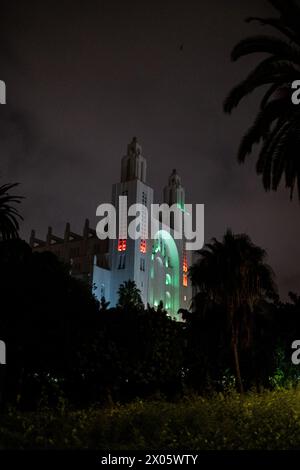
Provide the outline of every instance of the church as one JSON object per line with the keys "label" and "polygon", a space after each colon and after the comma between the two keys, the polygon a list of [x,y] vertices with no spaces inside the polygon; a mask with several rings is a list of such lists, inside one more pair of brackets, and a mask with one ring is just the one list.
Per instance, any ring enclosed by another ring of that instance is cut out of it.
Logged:
{"label": "church", "polygon": [[[34,251],[51,251],[70,266],[70,273],[88,282],[99,300],[103,297],[110,302],[110,307],[114,307],[118,301],[118,291],[120,286],[124,281],[133,280],[141,293],[141,297],[145,305],[158,306],[161,301],[170,316],[179,321],[178,309],[189,309],[192,296],[192,291],[188,274],[188,268],[191,263],[191,251],[186,250],[186,241],[184,237],[174,237],[174,218],[171,217],[168,227],[163,220],[159,220],[158,229],[153,238],[148,238],[146,233],[147,221],[142,219],[141,234],[145,229],[145,236],[135,239],[128,237],[101,240],[97,236],[96,231],[88,226],[90,221],[86,220],[82,235],[72,232],[68,222],[66,226],[64,237],[59,237],[53,234],[50,226],[45,241],[36,238],[34,230],[31,234],[30,245]],[[147,163],[138,140],[134,138],[127,146],[127,150],[121,161],[121,174],[120,181],[112,185],[112,203],[118,212],[119,196],[126,196],[128,205],[141,204],[147,208],[150,215],[153,202],[153,190],[147,181]],[[162,193],[163,198],[162,202],[169,206],[176,205],[180,211],[184,212],[185,202],[185,192],[178,174],[173,170]],[[122,233],[127,233],[127,227],[122,227],[122,215],[117,226],[122,228]]]}

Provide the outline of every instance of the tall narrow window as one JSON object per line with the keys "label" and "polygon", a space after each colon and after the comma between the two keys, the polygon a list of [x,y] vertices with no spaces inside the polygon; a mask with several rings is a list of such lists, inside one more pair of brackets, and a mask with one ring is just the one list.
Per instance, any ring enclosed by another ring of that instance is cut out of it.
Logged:
{"label": "tall narrow window", "polygon": [[147,204],[147,195],[143,190],[142,195],[142,204],[146,206]]}
{"label": "tall narrow window", "polygon": [[188,278],[187,274],[188,270],[187,257],[186,252],[184,249],[183,256],[183,286],[186,287],[188,286]]}
{"label": "tall narrow window", "polygon": [[102,282],[100,290],[100,295],[101,299],[103,297],[105,297],[105,286]]}
{"label": "tall narrow window", "polygon": [[187,256],[185,251],[184,250],[183,259],[183,272],[185,273],[189,272],[188,271]]}
{"label": "tall narrow window", "polygon": [[123,252],[121,255],[120,253],[118,267],[119,271],[121,269],[125,269],[126,257],[126,256]]}

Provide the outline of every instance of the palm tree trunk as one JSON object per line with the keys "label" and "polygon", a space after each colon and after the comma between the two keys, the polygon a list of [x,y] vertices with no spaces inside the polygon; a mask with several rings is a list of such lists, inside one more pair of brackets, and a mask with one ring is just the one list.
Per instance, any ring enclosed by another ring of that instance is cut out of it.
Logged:
{"label": "palm tree trunk", "polygon": [[244,394],[244,390],[241,375],[240,368],[240,364],[238,350],[236,335],[233,337],[232,346],[233,348],[234,362],[236,374],[237,383],[239,392]]}
{"label": "palm tree trunk", "polygon": [[238,389],[240,393],[243,393],[244,391],[241,375],[240,368],[240,364],[238,350],[236,340],[233,345],[234,360],[235,366]]}

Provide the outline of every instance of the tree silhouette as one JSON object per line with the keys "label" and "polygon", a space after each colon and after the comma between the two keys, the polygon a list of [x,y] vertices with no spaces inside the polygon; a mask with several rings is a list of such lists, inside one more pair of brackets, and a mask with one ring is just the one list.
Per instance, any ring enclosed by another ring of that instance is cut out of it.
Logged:
{"label": "tree silhouette", "polygon": [[102,296],[100,300],[100,310],[105,311],[107,310],[110,303],[108,300],[107,302],[104,296]]}
{"label": "tree silhouette", "polygon": [[144,306],[141,297],[141,292],[137,287],[134,281],[128,280],[121,284],[118,291],[119,300],[118,301],[118,307],[129,308],[143,308]]}
{"label": "tree silhouette", "polygon": [[0,337],[6,344],[10,356],[6,372],[5,396],[7,401],[28,406],[38,399],[43,388],[51,392],[53,384],[63,384],[64,390],[69,390],[70,395],[80,394],[81,376],[78,372],[78,359],[83,349],[82,345],[89,341],[93,330],[93,320],[99,313],[99,306],[88,285],[69,274],[69,267],[62,264],[56,256],[49,252],[33,253],[29,245],[20,239],[0,241],[0,295],[1,301],[0,324]]}
{"label": "tree silhouette", "polygon": [[18,238],[19,220],[23,220],[22,216],[20,215],[18,211],[14,206],[14,204],[19,204],[23,198],[21,196],[17,196],[9,194],[9,191],[19,185],[16,183],[14,184],[7,184],[0,186],[0,239],[5,240],[13,238]]}
{"label": "tree silhouette", "polygon": [[243,163],[248,155],[252,153],[254,144],[261,144],[256,165],[256,173],[262,176],[263,185],[266,191],[271,189],[276,191],[283,177],[285,178],[285,185],[290,191],[290,196],[292,200],[295,184],[298,188],[298,195],[300,200],[300,162],[298,151],[300,140],[300,107],[293,104],[291,99],[292,93],[291,83],[300,77],[300,8],[295,1],[277,0],[268,0],[281,15],[276,18],[249,18],[245,21],[257,21],[276,30],[281,35],[258,35],[249,37],[239,42],[234,48],[231,54],[231,59],[235,61],[242,57],[252,54],[259,53],[268,54],[248,76],[231,91],[224,104],[224,111],[229,114],[245,97],[261,87],[268,86],[262,98],[259,111],[253,123],[242,139],[238,153],[238,162]]}
{"label": "tree silhouette", "polygon": [[231,231],[227,231],[221,242],[215,238],[200,251],[200,259],[191,267],[190,272],[193,284],[197,287],[198,294],[204,294],[208,302],[213,302],[217,305],[222,305],[226,313],[228,326],[230,330],[231,342],[238,389],[243,393],[243,385],[240,368],[240,350],[249,348],[252,342],[253,330],[253,310],[257,303],[264,298],[271,298],[276,296],[276,287],[274,283],[272,270],[265,262],[266,254],[264,250],[253,244],[246,234],[234,235]]}

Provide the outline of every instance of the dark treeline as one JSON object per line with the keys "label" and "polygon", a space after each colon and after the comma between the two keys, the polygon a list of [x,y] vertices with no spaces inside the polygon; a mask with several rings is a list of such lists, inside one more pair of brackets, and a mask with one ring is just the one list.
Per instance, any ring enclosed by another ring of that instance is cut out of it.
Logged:
{"label": "dark treeline", "polygon": [[[300,334],[300,299],[293,294],[289,303],[281,303],[276,296],[272,300],[265,295],[254,303],[251,309],[232,317],[228,316],[227,305],[199,286],[191,312],[183,312],[185,322],[175,322],[168,317],[162,306],[145,309],[140,300],[139,292],[132,281],[121,285],[119,305],[111,310],[105,300],[97,302],[88,286],[69,275],[68,269],[51,253],[34,253],[24,241],[14,239],[0,241],[0,280],[1,308],[0,337],[7,345],[7,366],[1,366],[1,406],[10,404],[25,409],[34,409],[44,402],[54,407],[62,397],[75,406],[83,406],[93,403],[125,402],[140,397],[162,397],[176,399],[188,393],[207,393],[213,390],[222,391],[238,385],[232,332],[237,331],[237,344],[243,389],[280,386],[295,382],[298,368],[291,363],[291,344]],[[247,319],[247,335],[252,338],[245,342],[245,314]],[[196,264],[190,272],[195,277]]]}
{"label": "dark treeline", "polygon": [[[190,268],[190,276],[195,288],[192,310],[181,312],[184,322],[175,322],[169,318],[162,305],[145,309],[135,285],[129,281],[120,287],[119,305],[111,310],[103,298],[99,305],[88,286],[69,275],[69,270],[51,253],[33,253],[26,243],[18,239],[20,213],[14,207],[22,199],[9,193],[16,185],[5,185],[0,188],[0,337],[7,344],[7,365],[0,367],[0,400],[3,406],[10,404],[26,409],[33,409],[43,402],[54,406],[62,397],[75,406],[158,396],[175,399],[189,393],[206,393],[234,388],[242,392],[251,388],[272,388],[297,383],[300,369],[291,362],[293,340],[300,339],[300,298],[292,292],[288,302],[280,302],[271,268],[266,263],[266,253],[245,235],[237,235],[227,232],[221,241],[213,240],[201,250],[198,261]],[[245,98],[259,87],[267,85],[256,118],[240,143],[238,162],[244,162],[259,143],[256,168],[266,190],[277,190],[283,179],[292,196],[297,187],[300,196],[299,159],[298,151],[300,107],[291,103],[292,82],[299,79],[300,7],[297,1],[269,0],[275,15],[267,18],[247,18],[267,26],[266,34],[248,37],[237,44],[231,54],[232,60],[259,53],[268,54],[248,76],[231,91],[224,104],[224,110],[229,113]]]}

